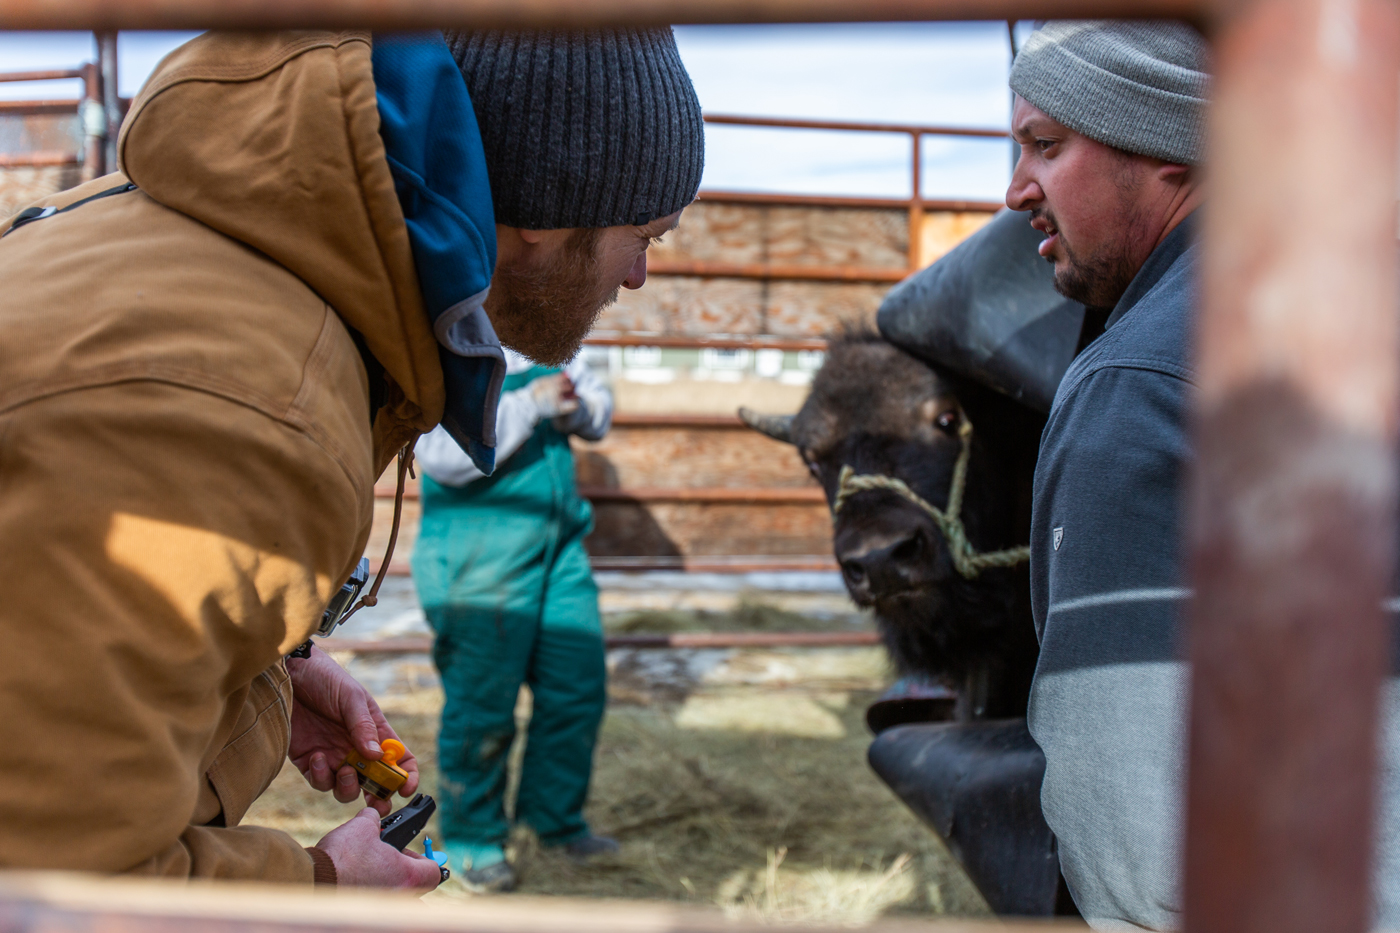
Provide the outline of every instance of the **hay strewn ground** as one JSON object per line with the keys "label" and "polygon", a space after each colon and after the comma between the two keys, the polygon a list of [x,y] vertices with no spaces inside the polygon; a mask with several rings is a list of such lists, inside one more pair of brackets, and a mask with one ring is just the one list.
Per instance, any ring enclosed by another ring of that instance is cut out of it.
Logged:
{"label": "hay strewn ground", "polygon": [[[619,839],[621,855],[581,865],[539,846],[524,829],[515,834],[513,857],[527,894],[666,899],[719,905],[732,914],[779,922],[864,923],[882,914],[986,914],[986,907],[933,833],[920,824],[869,770],[864,757],[869,738],[861,717],[886,673],[878,648],[810,651],[616,652],[611,659],[613,696],[599,746],[588,817],[596,830]],[[365,678],[383,683],[385,713],[423,761],[426,791],[433,792],[437,712],[442,701],[425,658],[419,656]],[[284,828],[308,845],[354,811],[310,790],[289,765],[247,820]],[[471,897],[453,881],[431,899]],[[755,628],[770,618],[741,620],[735,627]],[[660,619],[651,618],[645,630],[658,631]],[[528,716],[528,695],[524,696],[519,715]],[[725,624],[708,618],[707,629]]]}
{"label": "hay strewn ground", "polygon": [[865,628],[871,623],[857,611],[817,614],[796,612],[749,594],[743,594],[729,607],[723,610],[689,609],[643,609],[610,613],[606,618],[605,627],[611,633],[645,632],[650,633],[744,631],[799,632],[814,631],[848,631],[854,628]]}

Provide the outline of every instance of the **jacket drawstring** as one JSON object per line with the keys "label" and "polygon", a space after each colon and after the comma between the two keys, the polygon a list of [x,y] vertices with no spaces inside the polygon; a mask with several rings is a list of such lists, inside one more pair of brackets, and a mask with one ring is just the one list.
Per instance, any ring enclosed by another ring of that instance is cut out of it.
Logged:
{"label": "jacket drawstring", "polygon": [[396,544],[402,512],[402,505],[406,487],[406,479],[411,476],[417,478],[411,466],[414,458],[413,449],[417,439],[416,436],[398,452],[397,480],[394,509],[389,539],[384,557],[368,593],[361,597],[342,619],[342,623],[347,620],[363,607],[373,607],[377,605],[377,594],[384,578],[388,572]]}

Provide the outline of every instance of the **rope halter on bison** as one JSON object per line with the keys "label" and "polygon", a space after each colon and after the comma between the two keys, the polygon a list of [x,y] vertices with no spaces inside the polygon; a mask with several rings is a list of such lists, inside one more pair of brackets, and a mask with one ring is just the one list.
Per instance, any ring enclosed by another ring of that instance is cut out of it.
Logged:
{"label": "rope halter on bison", "polygon": [[883,490],[902,496],[929,514],[943,535],[956,570],[963,578],[974,579],[987,567],[1011,567],[1029,559],[1029,548],[1025,546],[978,554],[969,540],[960,515],[966,483],[973,428],[970,420],[964,418],[959,428],[961,450],[955,463],[946,508],[942,511],[916,493],[901,479],[879,474],[856,474],[850,465],[844,465],[839,473],[837,489],[832,508],[834,519],[852,496],[860,492]]}

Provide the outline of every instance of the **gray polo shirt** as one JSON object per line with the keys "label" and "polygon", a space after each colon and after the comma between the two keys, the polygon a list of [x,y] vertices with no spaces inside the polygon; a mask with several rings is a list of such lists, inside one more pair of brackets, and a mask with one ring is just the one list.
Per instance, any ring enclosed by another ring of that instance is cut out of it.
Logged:
{"label": "gray polo shirt", "polygon": [[[1180,542],[1183,484],[1193,453],[1185,422],[1195,381],[1190,358],[1197,255],[1189,217],[1152,253],[1107,321],[1107,330],[1073,361],[1058,389],[1042,439],[1035,477],[1031,541],[1032,607],[1041,649],[1030,702],[1029,725],[1048,762],[1041,798],[1047,820],[1058,839],[1062,868],[1077,905],[1095,928],[1171,928],[1180,924],[1179,859],[1184,813],[1184,772],[1189,673],[1178,636],[1184,602],[1191,597],[1183,579]],[[1397,800],[1396,688],[1386,694],[1386,751],[1378,858],[1378,923],[1400,928],[1400,847]]]}

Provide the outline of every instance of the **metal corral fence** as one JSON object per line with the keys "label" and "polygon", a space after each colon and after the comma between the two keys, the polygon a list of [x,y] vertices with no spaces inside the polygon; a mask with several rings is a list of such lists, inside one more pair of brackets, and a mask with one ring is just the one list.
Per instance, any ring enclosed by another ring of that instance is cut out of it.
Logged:
{"label": "metal corral fence", "polygon": [[82,129],[83,146],[80,152],[52,151],[0,154],[0,168],[41,167],[81,164],[83,182],[99,177],[116,166],[115,148],[117,133],[128,102],[119,98],[117,78],[117,48],[115,32],[95,32],[96,60],[71,69],[0,73],[0,82],[7,83],[81,79],[84,91],[78,100],[0,101],[0,115],[35,116],[74,114]]}
{"label": "metal corral fence", "polygon": [[[963,128],[908,124],[805,120],[707,114],[704,120],[711,124],[908,135],[911,141],[911,197],[907,200],[832,198],[806,198],[800,202],[813,206],[851,206],[853,202],[884,206],[905,205],[909,215],[908,271],[921,268],[919,248],[924,210],[993,211],[1003,206],[998,202],[960,201],[926,201],[922,196],[922,140],[925,135],[970,138],[1007,138],[1009,134],[1004,130]],[[892,270],[848,269],[827,267],[822,269],[821,280],[898,282],[904,275]],[[710,193],[706,200],[748,200],[752,203],[795,203],[789,195],[749,195]],[[804,267],[770,268],[758,271],[771,278],[806,278],[811,272]],[[734,274],[702,271],[658,268],[658,272],[699,275]]]}
{"label": "metal corral fence", "polygon": [[[1395,572],[1395,433],[1400,390],[1396,258],[1396,179],[1400,6],[1389,0],[842,0],[143,0],[0,0],[0,28],[19,29],[347,26],[401,29],[460,24],[525,27],[630,23],[983,19],[1116,15],[1191,17],[1213,36],[1217,56],[1210,152],[1211,199],[1203,230],[1203,274],[1194,429],[1198,453],[1187,542],[1192,587],[1190,655],[1194,663],[1185,854],[1185,925],[1188,933],[1361,933],[1368,924],[1379,693],[1392,651],[1383,609]],[[355,914],[312,897],[280,895],[281,910],[260,913],[255,899],[221,895],[80,897],[73,888],[14,883],[0,907],[6,929],[257,929],[732,930],[715,917],[656,907],[543,908],[469,905],[454,919],[410,903]]]}

